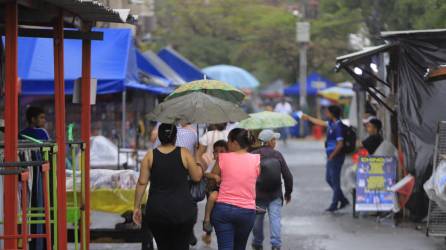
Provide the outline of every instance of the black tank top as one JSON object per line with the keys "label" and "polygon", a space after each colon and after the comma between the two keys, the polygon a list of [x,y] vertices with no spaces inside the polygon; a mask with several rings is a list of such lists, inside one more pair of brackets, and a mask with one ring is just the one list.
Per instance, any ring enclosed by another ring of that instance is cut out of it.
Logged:
{"label": "black tank top", "polygon": [[150,178],[150,188],[146,211],[147,216],[145,218],[149,221],[174,224],[181,224],[195,219],[195,207],[190,192],[188,178],[188,173],[183,164],[181,153],[181,148],[178,147],[170,153],[165,154],[156,149],[153,152],[153,161]]}

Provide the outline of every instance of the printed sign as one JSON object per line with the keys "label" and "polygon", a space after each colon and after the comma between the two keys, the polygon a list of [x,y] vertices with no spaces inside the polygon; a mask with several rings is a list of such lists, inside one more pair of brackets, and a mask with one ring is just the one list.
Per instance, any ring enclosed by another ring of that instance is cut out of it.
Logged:
{"label": "printed sign", "polygon": [[356,181],[356,200],[355,211],[391,211],[394,207],[395,194],[389,190],[395,183],[396,179],[396,175],[397,161],[395,157],[386,157],[371,156],[367,157],[361,157],[359,160]]}

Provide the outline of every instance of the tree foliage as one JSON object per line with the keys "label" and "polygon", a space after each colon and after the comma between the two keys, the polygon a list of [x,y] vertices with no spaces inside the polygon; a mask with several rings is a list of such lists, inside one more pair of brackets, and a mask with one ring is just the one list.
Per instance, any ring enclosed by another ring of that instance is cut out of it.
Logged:
{"label": "tree foliage", "polygon": [[[155,48],[171,45],[199,66],[203,67],[218,64],[229,64],[242,67],[253,73],[264,83],[281,78],[293,83],[297,77],[298,61],[298,46],[295,39],[297,18],[291,14],[287,6],[300,0],[187,0],[163,0],[157,2],[156,8],[159,27],[155,35],[156,39]],[[441,0],[320,0],[319,17],[315,20],[311,20],[312,39],[309,50],[309,71],[315,70],[335,81],[346,80],[345,75],[332,73],[336,57],[351,52],[352,49],[349,44],[349,34],[365,30],[373,43],[380,43],[379,33],[384,30],[396,30],[442,28],[446,26],[446,1]]]}

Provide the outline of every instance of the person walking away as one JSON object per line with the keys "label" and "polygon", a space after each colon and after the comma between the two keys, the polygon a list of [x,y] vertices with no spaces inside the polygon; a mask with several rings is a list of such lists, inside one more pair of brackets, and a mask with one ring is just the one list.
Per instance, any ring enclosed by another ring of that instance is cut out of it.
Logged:
{"label": "person walking away", "polygon": [[230,132],[228,138],[228,146],[230,153],[223,153],[219,155],[219,160],[215,167],[214,173],[220,176],[221,180],[220,188],[216,204],[212,213],[211,220],[216,232],[219,250],[245,250],[248,238],[254,224],[255,218],[255,187],[257,178],[260,173],[260,155],[251,154],[246,151],[253,142],[253,138],[247,130],[238,128]]}
{"label": "person walking away", "polygon": [[336,105],[328,106],[327,112],[328,122],[320,119],[315,118],[305,114],[301,117],[305,120],[307,120],[317,125],[322,126],[327,128],[327,137],[325,145],[327,158],[326,171],[326,180],[333,191],[333,196],[331,204],[326,211],[329,212],[334,212],[347,206],[349,202],[342,192],[340,181],[340,177],[343,165],[346,155],[343,150],[344,144],[344,126],[340,120],[342,109]]}
{"label": "person walking away", "polygon": [[[293,111],[291,104],[287,102],[285,98],[283,98],[280,102],[276,104],[274,111],[280,113],[291,115]],[[284,142],[285,143],[286,143],[289,135],[289,128],[285,127],[280,129],[281,137]]]}
{"label": "person walking away", "polygon": [[134,210],[133,219],[136,224],[141,225],[142,221],[141,203],[144,193],[149,181],[151,182],[149,193],[150,198],[146,205],[146,214],[145,219],[153,234],[159,250],[185,250],[189,249],[190,233],[196,220],[195,206],[191,195],[188,181],[188,177],[197,182],[201,180],[204,171],[196,164],[194,158],[187,149],[175,146],[177,134],[177,129],[175,125],[169,124],[160,124],[158,131],[158,136],[161,144],[158,148],[148,151],[142,162],[140,173],[135,193]]}
{"label": "person walking away", "polygon": [[[220,183],[220,176],[214,173],[215,165],[210,173],[206,173],[205,176],[208,180],[207,185],[207,200],[205,208],[205,216],[203,222],[203,230],[205,233],[202,238],[203,242],[209,245],[211,242],[211,236],[213,229],[210,219],[211,219],[211,214],[217,200],[219,187]],[[226,141],[220,140],[215,143],[213,147],[214,149],[214,157],[217,163],[219,158],[219,154],[228,152],[228,147]]]}
{"label": "person walking away", "polygon": [[[256,205],[264,209],[268,212],[270,225],[270,241],[272,246],[272,250],[280,250],[282,244],[281,237],[281,211],[284,199],[287,204],[291,201],[291,195],[293,188],[293,177],[282,154],[275,149],[276,141],[281,138],[279,133],[275,133],[271,130],[262,130],[257,138],[262,142],[262,147],[250,153],[261,155],[261,173],[256,184]],[[254,250],[263,250],[264,233],[263,229],[265,213],[257,213],[253,231],[253,236],[252,246]],[[285,195],[283,195],[282,188],[282,177],[285,185]]]}
{"label": "person walking away", "polygon": [[227,141],[229,131],[226,130],[226,122],[221,124],[213,124],[209,126],[214,128],[214,129],[205,133],[199,140],[199,144],[198,149],[195,154],[197,163],[199,163],[209,172],[214,165],[213,148],[214,143],[221,140]]}
{"label": "person walking away", "polygon": [[[198,138],[196,130],[192,127],[190,123],[184,122],[181,123],[181,124],[177,126],[177,137],[175,145],[178,147],[186,148],[193,155],[195,155],[196,150],[197,150]],[[193,246],[197,244],[197,239],[195,235],[193,229],[191,232],[190,240],[190,244]],[[156,143],[154,144],[154,148],[158,147],[161,144],[159,139],[156,139]],[[195,208],[196,214],[197,216],[198,214],[198,207],[195,203],[196,210]]]}
{"label": "person walking away", "polygon": [[365,149],[366,149],[369,154],[369,155],[373,155],[383,141],[382,130],[382,123],[379,119],[375,118],[369,121],[366,126],[367,132],[369,136],[364,140],[361,143],[361,147]]}

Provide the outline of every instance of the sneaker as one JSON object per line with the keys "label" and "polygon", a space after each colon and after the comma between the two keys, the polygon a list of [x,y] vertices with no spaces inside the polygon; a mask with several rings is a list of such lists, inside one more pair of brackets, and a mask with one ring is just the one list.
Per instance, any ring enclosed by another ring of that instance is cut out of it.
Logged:
{"label": "sneaker", "polygon": [[272,247],[272,250],[280,250],[282,248],[278,247]]}
{"label": "sneaker", "polygon": [[252,245],[252,250],[263,250],[263,246]]}
{"label": "sneaker", "polygon": [[330,207],[326,209],[325,212],[333,213],[337,211],[339,209],[335,207]]}
{"label": "sneaker", "polygon": [[203,231],[207,233],[207,234],[211,234],[213,230],[213,228],[212,224],[208,221],[203,221]]}

